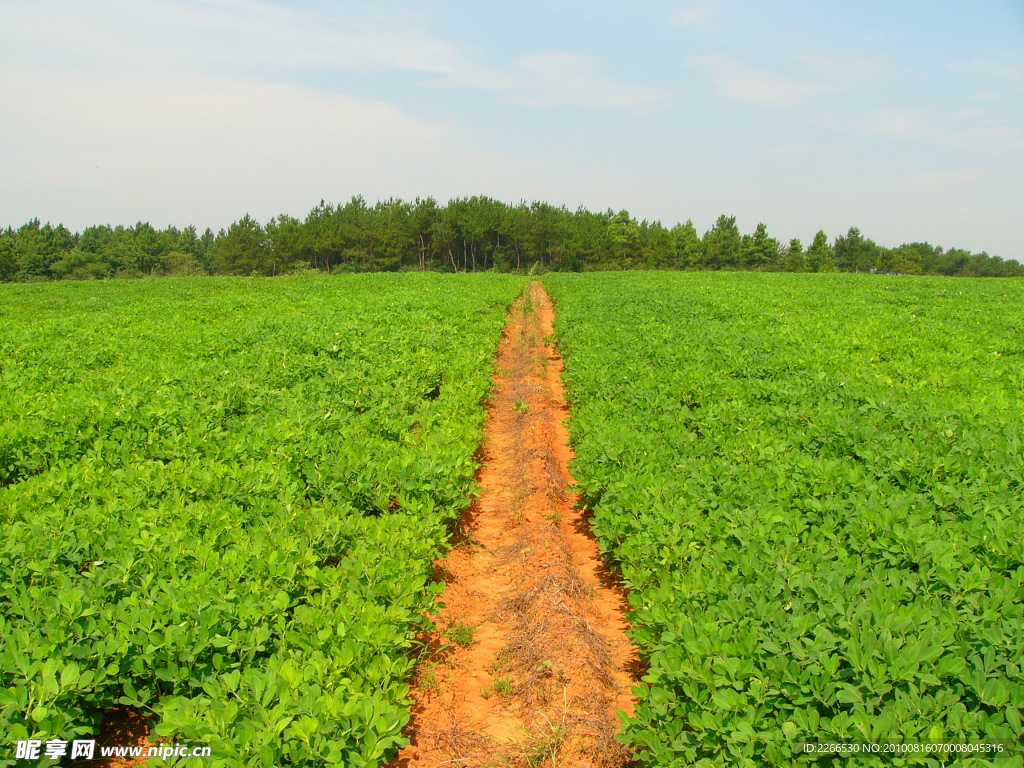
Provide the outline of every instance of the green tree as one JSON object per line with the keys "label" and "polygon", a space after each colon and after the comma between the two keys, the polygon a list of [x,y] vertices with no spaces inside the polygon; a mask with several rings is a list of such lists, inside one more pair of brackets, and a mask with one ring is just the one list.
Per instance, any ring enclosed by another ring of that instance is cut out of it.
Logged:
{"label": "green tree", "polygon": [[601,268],[602,265],[609,265],[612,259],[612,244],[608,235],[609,217],[604,214],[591,212],[581,206],[573,213],[563,217],[562,222],[564,229],[564,250],[565,268],[574,271],[586,271]]}
{"label": "green tree", "polygon": [[607,230],[611,248],[611,255],[618,268],[628,268],[635,265],[639,260],[640,255],[639,248],[641,233],[637,222],[632,218],[627,210],[620,210],[617,214],[613,215],[609,221]]}
{"label": "green tree", "polygon": [[702,268],[715,269],[734,269],[740,265],[740,261],[742,240],[736,222],[736,217],[720,215],[714,226],[704,235],[702,243],[703,257]]}
{"label": "green tree", "polygon": [[14,253],[17,267],[16,278],[23,281],[28,280],[47,279],[51,276],[50,265],[53,261],[52,254],[46,233],[38,219],[32,219],[17,230]]}
{"label": "green tree", "polygon": [[986,251],[976,254],[972,254],[964,266],[960,274],[973,277],[1015,277],[1024,276],[1024,267],[1019,262],[1005,260],[1000,257],[989,255]]}
{"label": "green tree", "polygon": [[247,275],[255,272],[267,274],[269,270],[268,248],[264,229],[247,214],[243,218],[231,225],[228,230],[217,238],[213,250],[213,257],[219,273],[230,275]]}
{"label": "green tree", "polygon": [[811,245],[807,250],[806,259],[807,270],[811,272],[833,272],[837,270],[833,248],[829,245],[827,235],[823,230],[818,230]]}
{"label": "green tree", "polygon": [[849,271],[866,272],[876,269],[880,248],[872,241],[865,238],[857,227],[851,227],[846,236],[837,237],[834,248],[836,264],[841,271]]}
{"label": "green tree", "polygon": [[217,237],[210,228],[206,228],[204,232],[196,241],[193,253],[204,269],[208,274],[213,274],[215,270],[215,264],[213,258],[213,246]]}
{"label": "green tree", "polygon": [[194,254],[198,244],[198,235],[195,226],[189,225],[180,232],[177,242],[169,249],[183,253]]}
{"label": "green tree", "polygon": [[751,234],[740,236],[735,217],[722,215],[701,239],[690,219],[667,230],[659,221],[637,220],[626,211],[591,212],[581,207],[574,212],[539,201],[512,205],[484,196],[453,199],[444,207],[431,197],[409,203],[395,197],[369,206],[363,196],[355,196],[342,207],[320,201],[303,221],[282,213],[262,227],[248,215],[217,235],[208,228],[199,236],[195,227],[156,229],[142,221],[131,227],[93,226],[76,235],[62,225],[40,224],[39,219],[0,232],[0,280],[33,280],[208,273],[273,275],[304,264],[323,270],[439,269],[459,271],[492,270],[577,270],[640,268],[787,270],[824,272],[838,270],[978,276],[1024,276],[1024,265],[986,254],[917,242],[886,249],[865,238],[855,226],[831,245],[822,230],[805,252],[798,238],[783,247],[761,222]]}
{"label": "green tree", "polygon": [[411,225],[414,233],[415,241],[417,264],[421,272],[436,265],[435,261],[436,255],[434,232],[440,214],[437,202],[432,196],[425,199],[416,198],[411,211]]}
{"label": "green tree", "polygon": [[113,230],[109,225],[87,227],[78,237],[78,248],[84,252],[91,253],[110,261],[110,257],[114,235]]}
{"label": "green tree", "polygon": [[949,274],[945,270],[945,255],[942,248],[923,242],[915,242],[907,244],[903,244],[896,250],[900,252],[899,258],[918,265],[919,271],[906,273],[911,274]]}
{"label": "green tree", "polygon": [[416,240],[411,205],[399,199],[392,198],[384,202],[378,202],[369,218],[371,238],[370,250],[372,261],[372,268],[387,271],[397,270],[405,263],[411,263],[416,249]]}
{"label": "green tree", "polygon": [[56,279],[84,280],[95,279],[102,279],[110,277],[113,271],[111,265],[101,256],[75,248],[71,250],[62,252],[61,257],[51,265],[51,274]]}
{"label": "green tree", "polygon": [[530,242],[531,261],[534,265],[547,270],[558,269],[562,256],[565,237],[565,210],[543,202],[535,201],[530,206],[531,221]]}
{"label": "green tree", "polygon": [[808,270],[807,262],[801,241],[796,238],[792,238],[786,250],[784,261],[785,271],[790,272],[803,272]]}
{"label": "green tree", "polygon": [[741,264],[745,269],[762,270],[776,269],[779,265],[781,246],[777,239],[768,236],[766,225],[762,222],[757,225],[754,234],[742,237],[741,256]]}
{"label": "green tree", "polygon": [[675,267],[674,239],[670,231],[658,221],[649,222],[645,220],[640,223],[639,230],[639,261],[638,265],[644,268],[663,269]]}
{"label": "green tree", "polygon": [[915,249],[905,245],[898,248],[879,248],[876,264],[876,271],[889,274],[920,274],[922,269],[921,254]]}
{"label": "green tree", "polygon": [[[144,274],[152,275],[162,272],[164,268],[162,257],[167,250],[161,236],[148,222],[138,222],[132,230],[135,244],[134,250],[137,255],[137,269]],[[177,240],[177,232],[173,240]]]}
{"label": "green tree", "polygon": [[509,208],[504,217],[503,222],[507,245],[510,250],[509,259],[510,266],[518,272],[534,260],[531,250],[533,221],[530,209],[524,202]]}
{"label": "green tree", "polygon": [[684,224],[677,224],[671,231],[673,242],[673,266],[683,269],[700,267],[703,261],[703,245],[692,221],[688,219]]}
{"label": "green tree", "polygon": [[17,271],[16,248],[16,237],[13,229],[10,227],[0,232],[0,281],[7,281],[12,279]]}
{"label": "green tree", "polygon": [[192,253],[174,250],[167,253],[163,257],[166,273],[173,276],[197,276],[205,274],[205,270],[196,256]]}
{"label": "green tree", "polygon": [[106,255],[114,270],[117,277],[138,277],[141,272],[140,266],[145,262],[146,256],[141,251],[134,229],[120,226],[115,227],[111,234]]}
{"label": "green tree", "polygon": [[275,218],[270,219],[264,228],[271,274],[277,274],[285,271],[300,263],[309,263],[306,231],[299,220],[285,214],[281,214]]}
{"label": "green tree", "polygon": [[329,271],[337,259],[339,265],[346,269],[357,270],[376,269],[372,224],[373,214],[363,195],[355,195],[343,206],[337,207],[331,219],[332,230],[336,242],[340,247],[340,254],[329,250],[323,254],[325,259],[324,268]]}
{"label": "green tree", "polygon": [[328,204],[322,199],[319,204],[313,208],[307,216],[304,223],[308,258],[310,266],[315,269],[321,269],[330,264],[333,256],[335,261],[340,260],[343,247],[333,204]]}

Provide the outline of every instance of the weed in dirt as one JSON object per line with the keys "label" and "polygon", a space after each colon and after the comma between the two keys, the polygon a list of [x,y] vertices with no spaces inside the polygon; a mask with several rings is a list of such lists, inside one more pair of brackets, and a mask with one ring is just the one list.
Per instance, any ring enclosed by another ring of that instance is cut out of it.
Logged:
{"label": "weed in dirt", "polygon": [[532,488],[517,487],[514,491],[514,495],[513,504],[517,510],[521,510],[524,500],[534,492]]}
{"label": "weed in dirt", "polygon": [[540,768],[545,765],[557,766],[558,754],[564,741],[568,735],[568,728],[562,727],[557,727],[552,729],[551,733],[536,739],[527,746],[523,755],[529,768]]}
{"label": "weed in dirt", "polygon": [[496,658],[489,667],[489,671],[494,675],[504,672],[511,668],[513,657],[513,652],[509,649],[502,649],[498,654]]}
{"label": "weed in dirt", "polygon": [[475,626],[456,622],[447,630],[446,635],[450,642],[463,647],[468,647],[473,644],[475,632]]}
{"label": "weed in dirt", "polygon": [[570,729],[566,722],[569,709],[569,702],[567,691],[563,688],[563,704],[560,722],[556,725],[544,713],[538,713],[544,722],[540,729],[540,733],[533,734],[528,742],[520,745],[522,756],[529,768],[540,768],[545,765],[554,768],[559,764],[558,760],[560,752],[564,743],[570,734]]}
{"label": "weed in dirt", "polygon": [[435,668],[432,667],[424,673],[421,680],[421,686],[422,690],[428,693],[436,695],[440,692],[440,684],[437,672]]}
{"label": "weed in dirt", "polygon": [[508,698],[512,693],[513,687],[511,677],[507,676],[502,676],[494,675],[492,684],[483,690],[481,694],[484,699],[489,699],[492,695],[497,694],[503,698]]}
{"label": "weed in dirt", "polygon": [[521,413],[528,411],[530,405],[521,398],[517,399],[513,407],[514,410]]}
{"label": "weed in dirt", "polygon": [[529,316],[534,313],[533,299],[531,286],[528,285],[524,290],[522,294],[522,299],[521,308],[524,315]]}
{"label": "weed in dirt", "polygon": [[476,547],[481,547],[482,545],[475,537],[471,528],[465,527],[460,527],[455,536],[453,542],[453,547],[462,547],[469,549]]}

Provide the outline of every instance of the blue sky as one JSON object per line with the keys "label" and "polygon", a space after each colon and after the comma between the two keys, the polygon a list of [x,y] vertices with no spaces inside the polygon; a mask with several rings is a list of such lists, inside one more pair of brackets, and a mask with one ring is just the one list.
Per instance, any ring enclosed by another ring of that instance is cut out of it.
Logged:
{"label": "blue sky", "polygon": [[487,195],[511,202],[541,200],[576,207],[627,209],[639,219],[692,220],[701,233],[722,213],[736,215],[744,232],[764,221],[774,236],[809,241],[819,227],[834,237],[853,225],[886,246],[920,239],[1024,260],[1019,220],[1024,191],[1024,3],[1019,0],[844,2],[709,0],[610,0],[489,3],[428,0],[417,2],[259,2],[255,0],[0,0],[0,227],[37,217],[79,229],[92,223],[225,226],[248,212],[262,221],[281,212],[303,217],[321,198],[341,203],[356,193],[368,198]]}

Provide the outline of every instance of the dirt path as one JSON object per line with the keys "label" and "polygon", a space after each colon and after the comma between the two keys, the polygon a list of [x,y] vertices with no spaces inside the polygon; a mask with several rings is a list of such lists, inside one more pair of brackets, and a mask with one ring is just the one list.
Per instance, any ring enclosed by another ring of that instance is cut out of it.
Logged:
{"label": "dirt path", "polygon": [[575,509],[568,464],[572,456],[563,422],[568,415],[560,379],[562,364],[551,342],[553,307],[542,286],[535,281],[513,309],[500,348],[484,440],[484,456],[479,478],[482,494],[461,521],[461,538],[446,558],[436,564],[437,575],[447,583],[435,635],[429,638],[433,652],[421,663],[413,694],[415,705],[408,733],[413,742],[390,763],[393,768],[436,768],[440,766],[622,766],[628,761],[628,752],[613,738],[619,726],[616,710],[632,713],[636,654],[625,635],[625,596],[605,571],[583,515]]}

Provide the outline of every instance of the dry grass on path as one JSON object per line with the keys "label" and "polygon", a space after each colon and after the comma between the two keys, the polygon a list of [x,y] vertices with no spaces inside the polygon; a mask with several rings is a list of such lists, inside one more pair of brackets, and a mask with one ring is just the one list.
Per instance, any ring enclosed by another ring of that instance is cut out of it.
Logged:
{"label": "dry grass on path", "polygon": [[535,282],[513,308],[501,346],[488,414],[479,479],[481,495],[462,520],[459,542],[435,568],[447,585],[436,620],[438,630],[427,640],[433,651],[420,663],[413,694],[415,705],[408,733],[413,742],[392,761],[393,768],[500,766],[531,768],[550,766],[612,767],[628,764],[629,754],[616,740],[619,709],[631,713],[636,655],[625,634],[625,595],[605,571],[597,546],[570,489],[567,409],[561,382],[562,363],[553,345],[553,307],[542,286]]}

